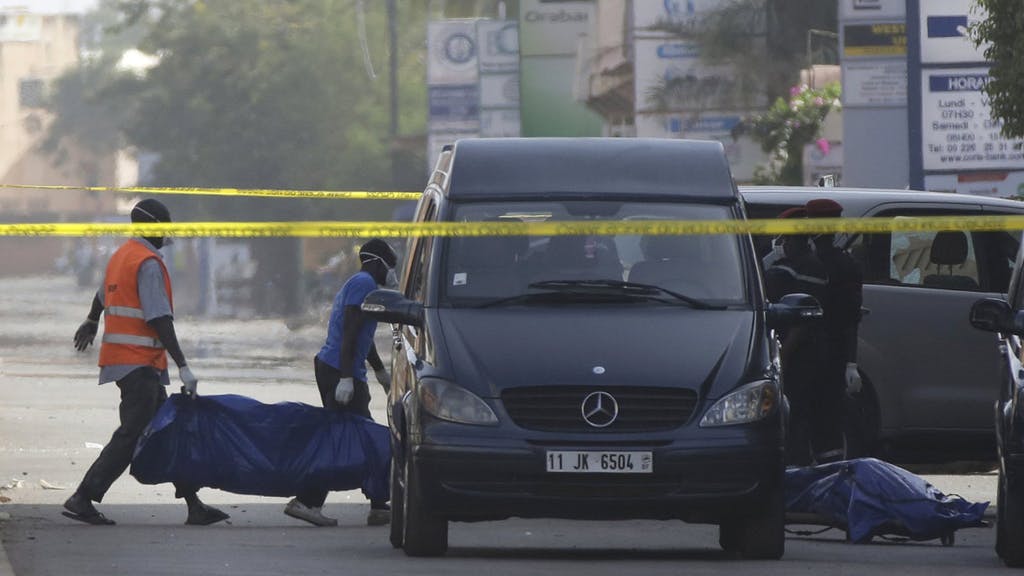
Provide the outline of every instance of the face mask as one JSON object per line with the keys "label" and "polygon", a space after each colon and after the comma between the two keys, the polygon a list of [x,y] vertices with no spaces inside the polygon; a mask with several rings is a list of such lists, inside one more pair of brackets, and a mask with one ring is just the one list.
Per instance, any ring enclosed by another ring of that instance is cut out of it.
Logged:
{"label": "face mask", "polygon": [[376,260],[382,263],[385,267],[387,271],[385,281],[383,286],[392,288],[398,286],[396,270],[387,264],[388,263],[382,258],[374,254],[367,253],[360,253],[360,257],[365,256],[369,256],[371,260]]}

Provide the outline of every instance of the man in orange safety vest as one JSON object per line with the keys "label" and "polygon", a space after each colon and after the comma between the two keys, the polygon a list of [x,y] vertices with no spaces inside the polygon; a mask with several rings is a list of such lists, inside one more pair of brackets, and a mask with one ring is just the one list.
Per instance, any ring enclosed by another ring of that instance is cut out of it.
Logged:
{"label": "man in orange safety vest", "polygon": [[[176,362],[184,393],[194,396],[198,381],[187,364],[177,339],[173,322],[173,299],[170,278],[159,249],[170,242],[161,237],[138,237],[129,239],[112,256],[107,266],[103,286],[97,291],[87,318],[75,333],[74,344],[78,351],[85,351],[96,337],[100,313],[104,314],[104,329],[99,356],[99,384],[115,382],[120,391],[120,424],[71,497],[65,501],[63,515],[93,525],[115,524],[94,507],[93,502],[100,502],[112,484],[130,465],[138,439],[167,396],[165,388],[169,383],[167,353]],[[228,514],[200,502],[196,488],[176,484],[176,497],[184,498],[188,507],[187,525],[208,525],[228,518]],[[171,222],[169,211],[160,201],[145,198],[133,207],[130,217],[133,223]]]}

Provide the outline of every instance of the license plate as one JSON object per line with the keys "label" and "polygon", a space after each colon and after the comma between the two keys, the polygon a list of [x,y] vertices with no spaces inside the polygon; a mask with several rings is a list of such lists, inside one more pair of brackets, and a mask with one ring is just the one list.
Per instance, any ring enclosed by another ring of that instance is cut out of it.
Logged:
{"label": "license plate", "polygon": [[546,451],[546,471],[558,473],[653,473],[653,458],[651,452],[597,451]]}

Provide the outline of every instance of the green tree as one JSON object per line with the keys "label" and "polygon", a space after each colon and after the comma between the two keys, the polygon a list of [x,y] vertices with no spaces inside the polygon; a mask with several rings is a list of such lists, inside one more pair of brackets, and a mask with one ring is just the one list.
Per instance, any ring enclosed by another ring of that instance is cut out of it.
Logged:
{"label": "green tree", "polygon": [[[384,2],[341,0],[114,0],[118,12],[104,30],[139,30],[137,48],[158,57],[155,65],[142,75],[118,73],[113,55],[91,61],[64,79],[52,106],[58,117],[51,142],[70,136],[86,143],[96,131],[121,137],[105,145],[117,147],[126,143],[157,158],[148,185],[162,186],[350,190],[388,190],[404,182],[404,189],[419,189],[426,171],[424,58],[426,5],[400,2],[398,64],[401,140],[422,142],[392,153],[397,145],[390,135],[387,20]],[[337,219],[346,220],[388,220],[396,203],[378,202],[171,196],[165,201],[180,219],[243,220]],[[299,293],[295,241],[254,242],[259,267],[258,287],[275,283],[287,300]],[[92,121],[115,130],[93,129]],[[392,172],[392,158],[398,158],[398,169]],[[95,115],[81,113],[90,106]]]}
{"label": "green tree", "polygon": [[975,0],[978,7],[987,13],[986,18],[973,26],[970,31],[971,37],[978,46],[988,43],[984,56],[991,64],[989,81],[984,89],[990,100],[992,116],[1002,121],[1002,134],[1009,138],[1024,138],[1024,15],[1020,0]]}

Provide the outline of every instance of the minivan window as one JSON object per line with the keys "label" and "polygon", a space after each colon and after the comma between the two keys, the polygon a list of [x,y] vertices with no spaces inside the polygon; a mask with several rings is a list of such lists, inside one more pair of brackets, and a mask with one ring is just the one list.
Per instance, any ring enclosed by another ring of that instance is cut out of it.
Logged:
{"label": "minivan window", "polygon": [[[510,236],[449,238],[444,241],[442,306],[469,307],[497,301],[517,301],[515,297],[531,295],[544,288],[551,289],[553,283],[602,283],[606,288],[624,282],[652,285],[686,297],[717,305],[739,304],[746,301],[746,285],[737,237],[725,235],[611,235],[577,236],[556,235],[552,236]],[[460,222],[536,222],[674,220],[720,220],[733,218],[730,208],[725,206],[666,203],[568,200],[537,202],[479,202],[454,204],[450,220]]]}
{"label": "minivan window", "polygon": [[1015,235],[1003,231],[985,232],[941,231],[896,231],[889,234],[870,234],[858,235],[849,246],[852,256],[862,263],[865,272],[864,283],[923,287],[965,291],[1006,292],[1020,242]]}

